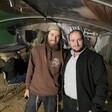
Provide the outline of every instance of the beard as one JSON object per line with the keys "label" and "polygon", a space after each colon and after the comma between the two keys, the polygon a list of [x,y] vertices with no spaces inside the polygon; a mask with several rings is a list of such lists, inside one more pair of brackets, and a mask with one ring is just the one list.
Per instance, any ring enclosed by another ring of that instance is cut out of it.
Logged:
{"label": "beard", "polygon": [[52,44],[51,46],[51,44],[47,42],[46,45],[47,48],[51,50],[55,51],[60,49],[60,45],[58,44]]}
{"label": "beard", "polygon": [[85,47],[86,46],[82,46],[81,48],[77,50],[73,49],[74,52],[81,52]]}

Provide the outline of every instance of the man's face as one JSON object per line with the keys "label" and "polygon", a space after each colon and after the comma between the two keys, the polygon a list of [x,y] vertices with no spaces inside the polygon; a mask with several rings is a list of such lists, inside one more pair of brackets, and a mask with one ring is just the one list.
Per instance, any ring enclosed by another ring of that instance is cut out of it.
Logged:
{"label": "man's face", "polygon": [[73,32],[72,34],[71,32],[68,42],[69,40],[69,44],[71,47],[75,52],[79,52],[83,49],[84,43],[84,41],[79,32]]}
{"label": "man's face", "polygon": [[57,30],[51,30],[48,35],[48,42],[51,46],[54,45],[58,44],[60,40],[60,32]]}

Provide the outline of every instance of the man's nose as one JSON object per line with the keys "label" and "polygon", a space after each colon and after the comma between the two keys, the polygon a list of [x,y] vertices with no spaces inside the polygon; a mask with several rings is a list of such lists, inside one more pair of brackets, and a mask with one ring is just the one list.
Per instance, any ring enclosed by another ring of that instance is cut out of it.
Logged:
{"label": "man's nose", "polygon": [[56,40],[58,38],[55,36],[54,35],[52,40]]}
{"label": "man's nose", "polygon": [[78,41],[74,41],[74,44],[77,45],[78,45]]}

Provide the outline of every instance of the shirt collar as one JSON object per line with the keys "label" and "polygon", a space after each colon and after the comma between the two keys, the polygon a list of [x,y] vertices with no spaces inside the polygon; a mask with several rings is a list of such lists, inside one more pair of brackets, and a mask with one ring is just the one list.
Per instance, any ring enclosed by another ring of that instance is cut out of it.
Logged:
{"label": "shirt collar", "polygon": [[[75,56],[75,54],[73,50],[71,48],[71,55],[74,56]],[[88,47],[84,47],[84,48],[80,53],[79,51],[79,56],[84,50]]]}

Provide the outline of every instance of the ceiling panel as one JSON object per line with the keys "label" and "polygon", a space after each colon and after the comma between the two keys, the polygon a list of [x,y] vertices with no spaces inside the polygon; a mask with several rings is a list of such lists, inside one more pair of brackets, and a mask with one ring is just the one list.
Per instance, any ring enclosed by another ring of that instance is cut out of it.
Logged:
{"label": "ceiling panel", "polygon": [[[97,32],[104,31],[108,31],[112,32],[112,16],[109,15],[112,15],[112,7],[111,9],[112,1],[110,0],[102,0],[105,4],[98,3],[91,0],[0,0],[0,23],[3,26],[6,22],[10,22],[9,23],[13,21],[22,20],[21,26],[22,25],[35,24],[39,23],[52,22],[61,23],[65,23],[73,25],[77,25],[88,28]],[[6,14],[4,17],[3,12],[7,13]],[[98,0],[96,1],[100,1],[100,2],[102,1]],[[107,5],[110,4],[109,6]],[[9,2],[10,1],[12,2]]]}

